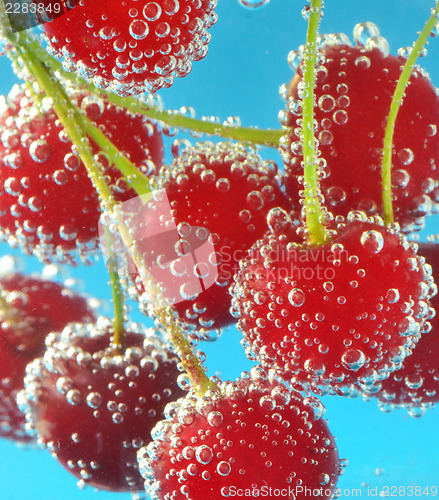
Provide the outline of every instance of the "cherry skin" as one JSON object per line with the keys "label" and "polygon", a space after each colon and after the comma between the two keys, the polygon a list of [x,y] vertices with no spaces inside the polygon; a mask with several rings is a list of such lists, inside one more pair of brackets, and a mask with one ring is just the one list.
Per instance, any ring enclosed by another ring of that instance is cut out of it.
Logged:
{"label": "cherry skin", "polygon": [[431,315],[429,300],[434,288],[431,275],[416,254],[416,246],[409,244],[401,234],[377,222],[369,221],[365,215],[357,213],[337,229],[337,235],[330,242],[314,247],[298,244],[282,234],[269,234],[253,246],[247,258],[240,262],[240,270],[235,277],[233,305],[247,354],[302,389],[310,385],[318,392],[353,394],[357,380],[371,384],[388,376],[406,356],[421,332],[429,328],[428,320]]}
{"label": "cherry skin", "polygon": [[200,60],[206,55],[210,35],[207,30],[216,22],[216,0],[159,0],[155,2],[140,0],[134,4],[117,0],[109,0],[98,8],[95,0],[83,0],[65,14],[43,25],[49,53],[59,58],[64,57],[70,68],[78,71],[82,77],[93,78],[94,84],[101,88],[108,88],[121,95],[138,94],[145,91],[154,92],[163,87],[170,87],[175,77],[183,77],[191,71],[192,61]]}
{"label": "cherry skin", "polygon": [[[240,260],[255,241],[267,231],[266,217],[270,209],[278,206],[288,209],[289,203],[281,185],[282,180],[274,162],[265,161],[254,151],[239,144],[224,142],[218,144],[204,142],[186,150],[176,158],[170,167],[163,168],[160,176],[156,177],[153,186],[156,190],[165,190],[173,221],[185,245],[195,252],[195,264],[209,272],[203,278],[203,289],[193,290],[191,277],[195,277],[198,286],[200,274],[194,275],[194,271],[188,269],[174,306],[179,318],[187,328],[197,329],[201,336],[208,335],[210,330],[226,326],[235,321],[229,311],[231,301],[228,288]],[[155,256],[156,262],[177,259],[178,254],[166,255],[165,249]],[[148,261],[151,268],[150,244],[148,239],[147,249],[143,249],[141,240],[139,249],[144,255],[144,262]],[[211,250],[205,256],[196,253],[207,241],[211,241]],[[171,273],[161,281],[161,286],[165,291],[169,281],[173,282],[177,279]],[[144,285],[137,274],[137,290],[143,295]],[[132,224],[142,236],[142,219]],[[141,298],[148,308],[148,293]],[[164,223],[162,230],[167,230]]]}
{"label": "cherry skin", "polygon": [[50,335],[46,341],[47,349],[43,357],[35,360],[28,366],[24,390],[18,396],[20,407],[25,414],[29,426],[38,438],[61,464],[82,483],[101,489],[119,492],[128,491],[140,491],[143,487],[136,461],[136,450],[150,441],[150,431],[161,418],[164,406],[184,394],[175,381],[178,375],[177,358],[164,348],[157,331],[133,324],[128,326],[124,352],[118,353],[109,347],[112,333],[111,321],[101,317],[94,323],[77,325],[64,329],[62,333]]}
{"label": "cherry skin", "polygon": [[[324,62],[317,70],[315,119],[317,123],[318,148],[325,163],[322,173],[320,186],[329,210],[335,215],[347,216],[350,210],[361,210],[370,215],[382,213],[382,198],[381,163],[385,129],[391,101],[405,58],[384,54],[377,48],[368,50],[362,46],[354,47],[341,43],[324,45],[321,51]],[[428,76],[419,69],[415,69],[405,93],[395,126],[392,162],[392,187],[394,216],[404,232],[423,228],[425,216],[431,213],[439,199],[439,180],[436,166],[439,161],[439,97]],[[285,163],[287,191],[295,205],[299,207],[303,158],[299,135],[300,107],[298,99],[300,84],[302,80],[302,65],[287,89],[288,108],[284,124],[291,129],[281,144],[281,153]]]}
{"label": "cherry skin", "polygon": [[[15,87],[7,99],[3,101],[4,115],[0,120],[0,231],[3,237],[9,239],[28,253],[32,253],[45,262],[75,263],[79,259],[91,262],[99,244],[98,223],[101,212],[98,196],[85,168],[51,107],[42,114],[22,87]],[[69,96],[73,103],[81,108],[92,121],[101,128],[109,139],[140,168],[146,173],[150,173],[162,164],[163,146],[160,132],[147,120],[85,93],[70,91]],[[117,201],[123,201],[136,195],[104,155],[100,154],[96,157],[99,162]],[[99,148],[92,142],[93,153],[98,154]]]}
{"label": "cherry skin", "polygon": [[[403,361],[401,367],[384,380],[372,387],[366,387],[366,396],[373,396],[377,398],[380,408],[384,411],[389,411],[394,408],[405,407],[413,417],[419,417],[425,414],[426,410],[433,407],[439,400],[439,296],[435,295],[431,300],[431,305],[436,311],[434,318],[430,320],[431,330],[422,334],[412,350],[412,354]],[[439,275],[439,245],[432,243],[419,243],[419,255],[423,256],[432,268],[434,277]]]}
{"label": "cherry skin", "polygon": [[259,490],[260,495],[270,499],[279,498],[279,489],[283,498],[306,499],[311,491],[320,490],[319,498],[329,499],[334,491],[340,470],[340,465],[336,444],[322,415],[324,408],[314,397],[305,401],[299,393],[288,391],[283,385],[268,382],[266,374],[260,367],[256,367],[242,379],[224,383],[220,394],[198,398],[192,393],[167,408],[167,420],[160,422],[153,431],[155,439],[149,446],[140,450],[138,454],[140,469],[145,480],[146,490],[153,500],[175,499],[200,500],[208,498],[217,499],[234,496],[239,491]]}
{"label": "cherry skin", "polygon": [[34,440],[25,432],[25,415],[17,408],[16,395],[24,386],[25,366],[35,358],[43,355],[45,347],[45,338],[50,332],[61,331],[69,322],[94,321],[94,313],[87,303],[86,299],[75,293],[67,287],[55,282],[14,272],[0,276],[0,419],[0,436],[12,439],[23,444]]}

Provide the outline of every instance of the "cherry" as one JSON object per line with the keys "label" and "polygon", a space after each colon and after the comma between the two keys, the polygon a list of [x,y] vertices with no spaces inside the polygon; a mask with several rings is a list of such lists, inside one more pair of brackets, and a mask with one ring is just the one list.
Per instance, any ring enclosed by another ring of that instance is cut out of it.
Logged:
{"label": "cherry", "polygon": [[267,498],[293,498],[300,500],[310,497],[328,499],[332,497],[341,467],[335,442],[322,415],[324,411],[323,405],[314,397],[305,399],[297,392],[289,392],[283,385],[268,382],[266,373],[258,366],[235,382],[226,382],[221,387],[221,394],[212,394],[199,398],[192,393],[166,408],[167,419],[159,423],[152,432],[155,440],[138,452],[140,469],[145,480],[146,491],[154,500],[171,499],[198,500],[236,496],[256,496],[255,491]]}
{"label": "cherry", "polygon": [[151,429],[162,416],[163,407],[169,402],[183,395],[176,381],[179,372],[175,355],[165,349],[158,332],[135,324],[127,325],[124,352],[117,353],[109,346],[112,333],[112,322],[100,316],[96,323],[78,324],[65,328],[61,334],[50,334],[46,341],[47,349],[43,357],[35,360],[28,366],[24,390],[18,396],[20,407],[24,412],[29,426],[59,462],[82,483],[88,484],[100,489],[115,491],[139,491],[144,487],[136,462],[136,450],[149,442]]}
{"label": "cherry", "polygon": [[184,77],[191,71],[192,61],[201,60],[207,53],[207,46],[210,40],[210,35],[207,30],[216,22],[216,0],[159,0],[155,2],[140,0],[135,4],[114,0],[110,0],[96,8],[96,3],[92,0],[83,0],[65,14],[43,25],[49,53],[59,58],[64,57],[64,62],[72,70],[78,71],[83,77],[92,78],[95,85],[101,88],[109,88],[120,95],[137,94],[145,91],[154,92],[163,87],[171,86],[175,77]]}
{"label": "cherry", "polygon": [[[218,144],[204,142],[186,150],[174,160],[170,168],[163,168],[159,176],[155,178],[154,189],[165,190],[171,213],[166,221],[162,223],[161,232],[169,231],[169,222],[174,223],[176,239],[168,232],[172,241],[166,246],[164,241],[155,252],[159,255],[151,255],[151,240],[145,240],[143,252],[146,267],[158,266],[162,261],[168,263],[178,258],[178,252],[174,249],[178,241],[177,229],[185,248],[180,251],[188,255],[190,249],[195,253],[194,272],[189,267],[185,273],[178,273],[172,268],[163,276],[154,276],[169,296],[179,275],[182,283],[174,300],[174,306],[181,320],[189,327],[196,328],[201,332],[223,327],[235,321],[230,314],[230,298],[227,287],[238,268],[238,263],[250,246],[267,231],[266,217],[271,208],[279,206],[288,209],[289,203],[281,187],[281,177],[274,162],[262,160],[256,152],[239,144],[224,142]],[[148,224],[138,216],[135,223],[131,224],[140,240]],[[205,251],[206,255],[197,252],[207,241],[211,242],[211,251]],[[137,275],[137,288],[142,294],[145,287]],[[143,300],[148,308],[148,294],[143,294]]]}
{"label": "cherry", "polygon": [[[98,222],[101,212],[98,196],[76,151],[59,122],[53,109],[49,107],[42,113],[30,100],[28,92],[22,87],[15,87],[9,97],[3,101],[4,114],[0,121],[0,229],[2,236],[28,253],[33,253],[46,262],[75,263],[79,258],[88,262],[98,246]],[[163,150],[161,135],[156,127],[139,115],[134,115],[124,110],[83,92],[71,92],[70,99],[85,111],[88,117],[96,123],[121,151],[128,155],[132,161],[148,174],[162,164]],[[135,195],[104,154],[93,143],[93,148],[117,200],[123,201]]]}
{"label": "cherry", "polygon": [[[439,317],[437,313],[439,304],[439,296],[435,295],[431,300],[432,307],[436,310],[436,315],[431,321],[431,330],[426,332],[421,335],[410,356],[404,359],[400,368],[395,371],[386,379],[371,387],[365,387],[367,396],[375,396],[378,400],[380,407],[383,411],[389,411],[396,407],[405,407],[411,415],[417,417],[421,416],[439,400]],[[419,243],[419,252],[432,267],[434,277],[439,274],[439,245],[431,243]]]}
{"label": "cherry", "polygon": [[[333,214],[346,216],[350,210],[361,210],[370,215],[382,213],[382,202],[381,161],[385,127],[391,101],[405,58],[385,54],[378,48],[367,49],[363,46],[353,47],[343,43],[324,44],[320,52],[324,61],[317,71],[315,116],[320,153],[324,164],[320,186],[329,209]],[[435,88],[424,71],[419,68],[414,70],[396,121],[392,162],[393,206],[394,216],[404,232],[423,228],[425,215],[430,214],[439,199],[437,165],[439,158],[439,99]],[[296,75],[291,82],[287,91],[288,108],[285,123],[291,130],[281,144],[281,153],[285,163],[287,191],[295,205],[300,204],[300,192],[303,188],[300,177],[303,173],[301,164],[303,160],[298,128],[301,117],[299,95],[303,66],[299,66]]]}
{"label": "cherry", "polygon": [[381,220],[370,221],[364,214],[354,213],[345,224],[340,224],[331,242],[316,246],[299,244],[282,234],[269,234],[252,247],[247,258],[241,261],[233,289],[233,304],[247,354],[302,389],[310,385],[318,392],[350,394],[356,391],[354,384],[358,381],[371,384],[388,376],[406,356],[422,331],[429,329],[428,319],[432,316],[428,301],[434,289],[431,274],[416,253],[416,245],[408,243],[399,232],[383,226]]}
{"label": "cherry", "polygon": [[14,272],[0,276],[0,436],[24,443],[32,441],[32,437],[26,434],[24,416],[19,410],[16,403],[17,392],[23,389],[26,364],[44,353],[45,338],[50,332],[62,330],[69,322],[93,321],[95,315],[85,299],[61,284],[38,277],[29,276]]}

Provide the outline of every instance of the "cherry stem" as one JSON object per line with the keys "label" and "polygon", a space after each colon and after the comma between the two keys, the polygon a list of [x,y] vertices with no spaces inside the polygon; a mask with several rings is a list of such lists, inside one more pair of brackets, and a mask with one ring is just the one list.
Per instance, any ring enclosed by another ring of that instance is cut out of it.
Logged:
{"label": "cherry stem", "polygon": [[33,53],[50,68],[52,72],[57,73],[67,80],[82,88],[86,89],[91,93],[132,112],[143,115],[153,120],[162,122],[169,126],[239,141],[274,148],[278,148],[280,138],[283,136],[283,130],[260,129],[249,127],[241,127],[228,124],[221,124],[206,120],[202,120],[186,116],[175,111],[164,110],[152,105],[138,97],[122,97],[98,87],[74,73],[70,73],[63,68],[62,63],[51,56],[42,48],[35,39],[31,46]]}
{"label": "cherry stem", "polygon": [[88,135],[99,147],[103,152],[107,154],[121,174],[125,176],[130,187],[140,196],[150,191],[149,178],[145,175],[124,155],[116,147],[105,135],[100,129],[95,126],[89,118],[81,114],[80,120],[83,129]]}
{"label": "cherry stem", "polygon": [[[110,280],[110,285],[112,294],[113,308],[114,313],[113,322],[113,337],[112,346],[117,353],[124,353],[125,343],[125,306],[124,295],[119,274],[111,268],[108,269]],[[113,247],[113,236],[108,227],[105,227],[104,233],[107,247],[110,252]]]}
{"label": "cherry stem", "polygon": [[315,139],[314,120],[314,107],[315,93],[314,95],[317,38],[323,0],[311,0],[305,51],[303,78],[303,96],[302,100],[303,112],[302,134],[303,148],[304,176],[304,196],[306,227],[308,231],[308,242],[316,246],[326,241],[325,228],[322,222],[323,210],[320,202],[317,157],[317,151]]}
{"label": "cherry stem", "polygon": [[382,197],[384,221],[386,225],[393,223],[394,219],[392,201],[392,184],[391,180],[392,158],[393,140],[397,116],[403,100],[404,94],[417,60],[427,41],[438,21],[439,11],[439,0],[431,11],[431,15],[422,31],[414,44],[405,64],[397,83],[390,106],[385,132],[382,163]]}
{"label": "cherry stem", "polygon": [[[24,33],[20,33],[19,42],[16,46],[17,52],[46,95],[51,97],[53,107],[65,129],[68,136],[75,146],[99,195],[103,212],[117,213],[117,205],[110,189],[106,184],[99,165],[94,159],[89,141],[83,139],[89,136],[109,155],[111,160],[127,178],[140,196],[150,190],[148,180],[109,140],[101,131],[70,102],[63,87],[44,62],[35,54],[33,41]],[[200,396],[204,396],[206,391],[219,388],[207,376],[204,368],[196,356],[191,346],[174,317],[170,306],[158,310],[157,317],[162,326],[168,333],[169,337],[194,388]],[[110,269],[110,281],[112,289],[114,310],[114,328],[113,347],[117,350],[122,350],[124,345],[124,306],[123,293],[118,273]],[[148,271],[142,264],[141,256],[136,248],[128,228],[116,216],[116,222],[125,245],[130,251],[137,268],[147,287],[147,283],[157,302],[166,303],[157,284],[152,285]],[[106,230],[106,242],[110,250],[112,246],[112,236],[109,230]]]}
{"label": "cherry stem", "polygon": [[[28,38],[26,34],[20,33],[20,43],[16,47],[17,52],[30,72],[34,76],[40,87],[46,95],[51,97],[51,103],[69,138],[76,147],[94,185],[100,196],[100,201],[107,210],[113,208],[116,204],[110,189],[106,184],[99,165],[94,159],[90,145],[80,126],[80,111],[72,105],[59,81],[50,74],[44,63],[34,56],[27,43]],[[114,327],[113,346],[116,351],[122,351],[124,346],[124,337],[125,333],[124,322],[124,300],[119,275],[115,272],[110,270],[110,281],[112,290],[114,314],[113,327]],[[107,234],[107,243],[111,248],[111,235]]]}

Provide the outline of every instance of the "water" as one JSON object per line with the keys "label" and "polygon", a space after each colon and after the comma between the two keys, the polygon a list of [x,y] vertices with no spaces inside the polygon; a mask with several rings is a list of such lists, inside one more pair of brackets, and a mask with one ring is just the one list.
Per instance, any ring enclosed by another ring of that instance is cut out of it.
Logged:
{"label": "water", "polygon": [[[283,106],[277,89],[291,79],[292,73],[287,60],[289,52],[305,42],[306,25],[301,13],[304,3],[287,0],[272,0],[261,8],[245,8],[236,0],[222,1],[217,9],[219,21],[211,30],[212,37],[207,58],[194,64],[191,74],[183,79],[177,79],[173,87],[160,92],[166,108],[175,109],[185,106],[195,109],[197,117],[218,116],[221,121],[238,115],[244,126],[256,125],[262,128],[279,128],[278,113]],[[324,401],[331,430],[337,438],[340,456],[348,460],[349,464],[338,485],[342,491],[342,498],[353,496],[410,496],[427,499],[433,496],[431,486],[439,487],[439,458],[438,409],[430,410],[421,418],[414,419],[401,409],[385,415],[374,401],[328,397]],[[36,500],[74,500],[130,498],[130,495],[95,492],[91,487],[81,491],[76,488],[76,480],[61,468],[46,451],[18,447],[3,440],[0,444],[0,480],[2,496],[5,500],[22,500],[28,498]],[[326,4],[321,31],[346,33],[352,40],[352,28],[359,22],[370,21],[376,24],[389,44],[391,53],[396,54],[399,48],[411,45],[417,33],[423,26],[432,6],[432,0],[419,0],[352,2],[334,0]],[[237,377],[241,371],[251,366],[239,344],[240,335],[230,327],[216,343],[201,346],[207,355],[207,364],[211,374],[220,373],[224,379]],[[92,267],[81,267],[67,270],[87,294],[106,300],[111,299],[107,276],[102,260]],[[420,61],[434,83],[439,86],[439,39],[429,39],[428,55]],[[0,93],[6,94],[16,80],[5,57],[0,62]],[[422,237],[439,232],[438,216],[432,216]],[[34,258],[23,258],[27,271],[38,271],[42,267]],[[275,151],[267,149],[260,152],[267,158],[280,159]],[[2,256],[11,252],[4,243],[0,248]],[[133,304],[133,319],[143,319]],[[254,6],[265,2],[246,2]]]}

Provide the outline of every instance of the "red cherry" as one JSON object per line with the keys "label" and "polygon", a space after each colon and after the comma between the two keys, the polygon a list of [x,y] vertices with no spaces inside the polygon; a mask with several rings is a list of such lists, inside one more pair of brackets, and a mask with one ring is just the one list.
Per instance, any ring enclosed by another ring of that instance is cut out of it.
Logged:
{"label": "red cherry", "polygon": [[[156,178],[155,189],[165,189],[171,212],[168,219],[162,223],[163,238],[171,221],[176,228],[175,237],[166,245],[163,241],[159,249],[151,256],[151,242],[147,239],[143,250],[145,266],[151,267],[152,256],[158,262],[169,262],[178,258],[178,252],[174,249],[178,241],[178,231],[184,253],[194,252],[195,262],[184,273],[174,304],[180,319],[186,324],[203,332],[228,325],[234,321],[230,313],[230,297],[228,287],[241,259],[252,244],[267,231],[266,217],[271,208],[280,206],[287,209],[289,205],[287,198],[281,188],[281,178],[274,162],[262,160],[256,152],[241,145],[225,142],[217,144],[205,141],[185,151],[175,159],[170,168],[163,171],[161,176]],[[169,271],[159,282],[166,295],[176,282],[176,272]],[[139,219],[131,226],[137,229],[136,238],[141,239],[146,222]],[[197,255],[197,251],[208,241],[213,245],[207,255]],[[137,277],[138,290],[142,293],[145,288]],[[207,269],[205,278],[200,279],[200,268]],[[146,293],[142,298],[148,308],[149,299]]]}
{"label": "red cherry", "polygon": [[162,416],[164,405],[183,395],[176,381],[178,375],[177,358],[164,348],[155,331],[133,324],[128,326],[124,353],[117,354],[109,347],[112,333],[111,321],[101,317],[96,322],[65,328],[61,334],[50,335],[46,341],[47,349],[43,358],[39,358],[28,365],[24,391],[18,395],[19,406],[25,413],[30,426],[47,448],[67,470],[83,483],[88,484],[100,489],[115,491],[139,491],[144,487],[136,462],[136,450],[149,442],[151,429]]}
{"label": "red cherry", "polygon": [[375,222],[368,221],[366,217],[356,214],[350,221],[339,226],[336,236],[328,243],[313,247],[297,244],[285,236],[270,234],[255,244],[247,257],[240,264],[240,270],[235,277],[233,306],[240,318],[237,324],[243,335],[243,343],[249,356],[277,372],[280,376],[290,379],[301,389],[309,384],[316,390],[349,395],[356,391],[354,383],[360,380],[367,384],[383,379],[404,359],[413,343],[429,325],[426,321],[431,315],[429,300],[433,287],[432,277],[416,254],[416,245],[408,243],[402,235]]}
{"label": "red cherry", "polygon": [[[401,367],[390,375],[389,378],[370,388],[366,388],[366,395],[377,397],[381,410],[388,411],[396,407],[405,407],[413,417],[420,417],[439,400],[439,317],[437,312],[439,308],[439,294],[431,299],[431,305],[436,311],[436,315],[431,321],[431,330],[422,334],[412,352],[402,363]],[[439,276],[439,245],[420,243],[419,248],[419,254],[425,258],[427,263],[432,266],[433,276]]]}
{"label": "red cherry", "polygon": [[[315,119],[317,124],[317,135],[321,157],[326,161],[320,186],[329,209],[336,215],[346,216],[350,210],[361,210],[370,215],[382,213],[381,161],[386,121],[395,87],[405,61],[404,57],[386,56],[377,48],[352,47],[344,44],[332,44],[322,47],[321,54],[325,61],[317,71]],[[437,92],[425,72],[419,68],[414,70],[396,121],[392,162],[392,177],[395,219],[405,232],[422,228],[425,216],[429,214],[439,199],[437,165],[439,161],[439,100]],[[294,203],[299,207],[300,193],[303,188],[300,178],[303,174],[303,162],[298,129],[301,113],[298,99],[302,70],[300,66],[288,89],[287,95],[289,108],[285,124],[292,129],[281,145],[281,153],[286,166],[286,188]]]}
{"label": "red cherry", "polygon": [[93,78],[93,82],[100,88],[109,88],[120,95],[137,94],[147,91],[154,92],[163,87],[171,86],[175,77],[184,77],[191,71],[192,61],[201,60],[207,53],[207,46],[210,40],[210,35],[207,30],[216,22],[216,0],[160,0],[153,2],[142,0],[133,3],[110,0],[96,8],[96,3],[91,0],[85,0],[78,3],[72,10],[48,23],[43,25],[49,53],[59,58],[63,57],[71,70],[77,70],[85,78]]}
{"label": "red cherry", "polygon": [[[254,491],[259,490],[259,495],[270,499],[281,498],[293,498],[300,500],[307,498],[332,498],[340,470],[337,447],[322,415],[324,407],[315,397],[304,399],[296,392],[291,393],[282,385],[268,383],[266,374],[259,366],[239,381],[223,383],[221,393],[199,399],[192,393],[167,408],[167,420],[160,422],[152,432],[155,440],[138,453],[139,466],[145,481],[146,490],[152,499],[199,500],[238,496],[256,496]],[[249,491],[253,493],[239,495],[239,491]]]}
{"label": "red cherry", "polygon": [[10,438],[23,443],[32,441],[31,437],[25,433],[25,417],[19,410],[16,403],[17,392],[23,388],[26,364],[44,353],[44,339],[50,332],[62,330],[69,322],[94,321],[94,315],[84,298],[78,295],[68,288],[57,283],[39,278],[23,275],[19,273],[10,273],[0,277],[0,436]]}
{"label": "red cherry", "polygon": [[[98,197],[84,167],[52,108],[41,114],[38,109],[28,98],[28,94],[21,88],[15,88],[8,100],[4,102],[5,114],[0,120],[0,230],[3,236],[28,253],[34,253],[42,260],[48,262],[74,263],[79,257],[88,262],[98,245],[98,222],[101,212]],[[163,149],[161,135],[154,126],[143,118],[82,92],[72,93],[70,97],[105,133],[108,138],[137,165],[145,171],[152,171],[162,163]],[[117,200],[122,201],[135,196],[105,155],[99,153],[99,161]],[[94,153],[99,151],[96,145],[92,143]]]}

